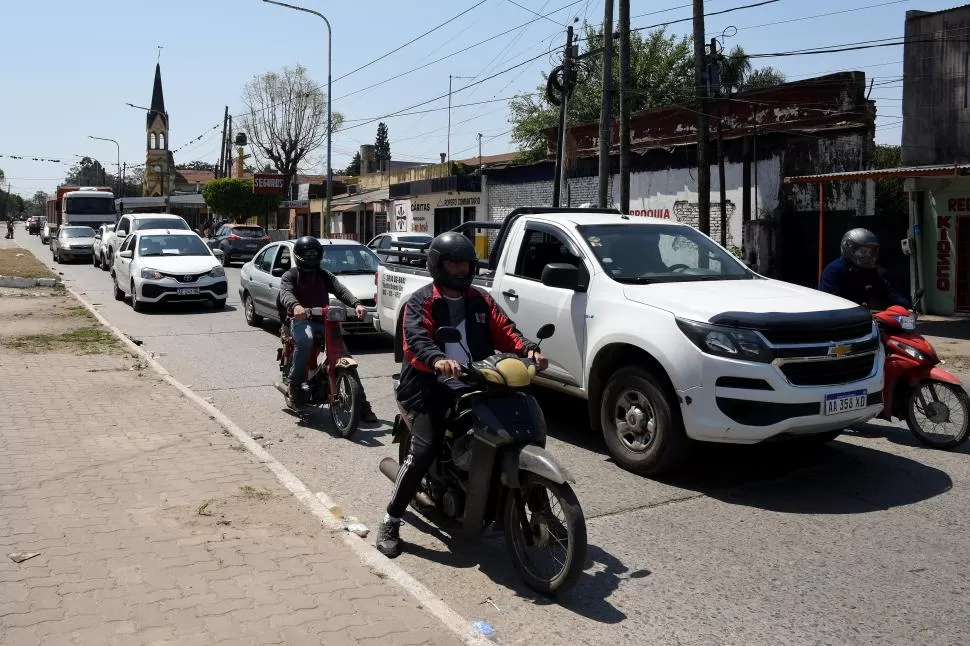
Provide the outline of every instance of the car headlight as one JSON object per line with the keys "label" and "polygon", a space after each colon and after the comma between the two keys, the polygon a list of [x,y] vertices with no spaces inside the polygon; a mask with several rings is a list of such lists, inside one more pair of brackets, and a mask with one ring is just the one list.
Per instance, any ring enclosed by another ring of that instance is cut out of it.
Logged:
{"label": "car headlight", "polygon": [[750,330],[714,325],[681,319],[677,319],[677,325],[689,340],[705,353],[717,356],[745,361],[752,361],[766,363],[770,363],[773,358],[771,351],[766,347],[759,335]]}
{"label": "car headlight", "polygon": [[216,266],[208,272],[208,275],[212,277],[223,277],[226,275],[223,266]]}
{"label": "car headlight", "polygon": [[144,279],[155,280],[159,280],[163,278],[163,275],[155,269],[143,268],[141,271],[141,277]]}

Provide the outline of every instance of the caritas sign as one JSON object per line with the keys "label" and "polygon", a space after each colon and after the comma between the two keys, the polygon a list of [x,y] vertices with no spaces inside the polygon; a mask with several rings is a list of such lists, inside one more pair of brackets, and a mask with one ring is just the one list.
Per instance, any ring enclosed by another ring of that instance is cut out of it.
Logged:
{"label": "caritas sign", "polygon": [[282,195],[284,192],[284,180],[283,176],[279,174],[255,173],[253,176],[253,193],[260,195]]}

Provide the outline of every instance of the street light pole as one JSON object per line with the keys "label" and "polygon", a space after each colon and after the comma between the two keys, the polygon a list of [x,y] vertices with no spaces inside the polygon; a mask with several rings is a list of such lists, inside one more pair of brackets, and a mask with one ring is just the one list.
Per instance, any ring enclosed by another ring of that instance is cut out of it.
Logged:
{"label": "street light pole", "polygon": [[454,78],[463,79],[472,79],[476,77],[462,76],[457,76],[449,75],[448,109],[447,145],[447,161],[450,162],[450,145],[451,123],[451,113],[452,91],[452,81]]}
{"label": "street light pole", "polygon": [[120,146],[117,141],[113,139],[93,136],[87,136],[92,139],[99,140],[108,141],[114,143],[116,147],[117,161],[116,182],[118,182],[119,194],[121,191],[122,185],[120,184],[121,180]]}
{"label": "street light pole", "polygon": [[333,178],[332,171],[332,94],[331,90],[332,82],[332,32],[330,22],[322,13],[303,7],[280,2],[276,0],[262,0],[266,3],[277,5],[315,15],[322,19],[326,24],[328,32],[328,67],[327,90],[327,177],[326,210],[321,228],[323,234],[329,237],[329,227],[331,215],[332,191]]}

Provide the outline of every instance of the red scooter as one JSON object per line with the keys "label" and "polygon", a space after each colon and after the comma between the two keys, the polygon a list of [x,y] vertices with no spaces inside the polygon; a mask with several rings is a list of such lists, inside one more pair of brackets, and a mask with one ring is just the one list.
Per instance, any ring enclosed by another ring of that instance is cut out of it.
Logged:
{"label": "red scooter", "polygon": [[916,315],[901,306],[895,306],[874,315],[886,354],[885,363],[884,408],[879,417],[888,421],[894,417],[905,420],[912,433],[925,445],[940,449],[953,449],[965,442],[970,434],[970,401],[958,378],[940,366],[942,362],[929,342],[915,331]]}
{"label": "red scooter", "polygon": [[[306,377],[302,385],[305,405],[315,407],[328,405],[334,425],[343,437],[349,437],[355,433],[359,424],[363,390],[357,372],[357,363],[347,349],[342,336],[340,324],[348,319],[347,309],[332,305],[328,307],[309,308],[307,312],[308,319],[324,322],[325,335],[314,334],[313,346],[307,364]],[[295,343],[291,335],[288,319],[281,326],[282,347],[278,349],[277,356],[283,380],[275,385],[284,395],[288,395],[286,381],[291,369]],[[322,353],[326,358],[321,366],[318,359]]]}

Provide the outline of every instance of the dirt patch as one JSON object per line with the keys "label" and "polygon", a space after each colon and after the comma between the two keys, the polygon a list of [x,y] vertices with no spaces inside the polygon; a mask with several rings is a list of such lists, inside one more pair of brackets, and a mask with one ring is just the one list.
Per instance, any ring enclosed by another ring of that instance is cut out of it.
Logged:
{"label": "dirt patch", "polygon": [[21,353],[67,352],[73,354],[112,354],[121,352],[121,346],[115,337],[98,323],[88,311],[69,296],[48,294],[39,294],[16,297],[0,297],[0,318],[4,323],[0,330],[0,346]]}
{"label": "dirt patch", "polygon": [[0,248],[0,275],[5,276],[29,278],[57,278],[53,273],[28,251],[20,248]]}

